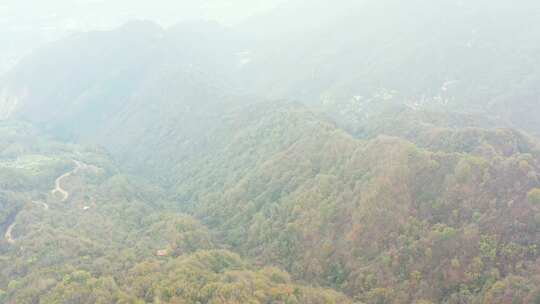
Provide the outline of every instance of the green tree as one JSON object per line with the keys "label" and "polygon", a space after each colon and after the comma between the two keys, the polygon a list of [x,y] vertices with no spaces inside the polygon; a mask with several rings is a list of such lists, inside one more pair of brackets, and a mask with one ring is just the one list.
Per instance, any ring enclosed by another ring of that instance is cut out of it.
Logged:
{"label": "green tree", "polygon": [[535,188],[531,190],[530,190],[527,195],[527,198],[530,203],[537,206],[540,205],[540,190],[539,188]]}

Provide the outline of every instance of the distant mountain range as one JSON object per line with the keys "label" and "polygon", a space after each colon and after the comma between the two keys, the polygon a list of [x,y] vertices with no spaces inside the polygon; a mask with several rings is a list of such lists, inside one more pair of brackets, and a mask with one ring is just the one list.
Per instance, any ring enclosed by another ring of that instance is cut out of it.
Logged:
{"label": "distant mountain range", "polygon": [[[51,155],[49,147],[28,151],[28,138],[10,124],[28,124],[61,143],[42,143],[72,158],[71,144],[91,147],[85,157],[110,169],[106,180],[87,177],[76,185],[88,193],[74,202],[95,201],[109,209],[97,209],[93,219],[120,226],[121,239],[89,239],[98,248],[86,255],[100,259],[96,266],[77,256],[93,246],[81,245],[68,256],[73,266],[45,283],[11,266],[0,283],[8,303],[45,297],[52,302],[80,293],[88,296],[82,302],[96,301],[88,290],[107,290],[116,300],[179,303],[363,303],[538,303],[540,296],[540,129],[540,30],[538,26],[540,3],[534,0],[420,1],[376,0],[356,1],[291,1],[230,27],[207,21],[188,21],[166,28],[147,21],[130,22],[117,29],[76,34],[36,51],[0,78],[0,117],[5,121],[7,137],[2,154],[11,167],[19,155]],[[12,190],[9,210],[17,210],[19,194],[28,192],[20,184]],[[20,261],[28,270],[50,272],[44,265]],[[44,170],[43,180],[67,165],[58,159],[55,169]],[[36,255],[52,259],[45,245],[32,248]],[[61,221],[62,225],[86,232],[88,226]],[[275,266],[289,272],[275,274],[264,266]],[[311,289],[293,281],[334,289]],[[5,245],[7,257],[15,255],[15,248]],[[41,285],[37,294],[23,287]],[[160,250],[157,261],[147,249]],[[10,275],[19,278],[18,284],[7,282]],[[15,170],[22,181],[31,178]],[[129,172],[129,179],[112,173]],[[18,238],[31,232],[15,231]],[[146,281],[143,273],[152,273],[152,279]],[[104,271],[105,264],[119,272]],[[123,207],[129,216],[122,220]]]}

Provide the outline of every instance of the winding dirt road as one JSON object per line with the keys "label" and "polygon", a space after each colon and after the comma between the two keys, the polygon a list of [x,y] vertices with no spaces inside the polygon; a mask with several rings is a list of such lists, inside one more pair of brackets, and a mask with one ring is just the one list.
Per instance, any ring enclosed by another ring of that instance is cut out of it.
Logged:
{"label": "winding dirt road", "polygon": [[42,206],[44,210],[49,210],[49,205],[46,203],[39,201],[33,201],[31,202],[37,205]]}
{"label": "winding dirt road", "polygon": [[60,193],[62,197],[61,202],[65,202],[69,197],[70,193],[61,187],[61,181],[66,178],[76,173],[83,168],[87,166],[81,162],[74,160],[73,161],[76,165],[76,167],[71,171],[65,173],[59,177],[55,180],[55,187],[51,192],[51,194],[55,195],[56,193]]}
{"label": "winding dirt road", "polygon": [[[73,170],[65,173],[59,177],[55,181],[55,188],[50,192],[54,195],[59,192],[62,196],[61,202],[65,202],[69,197],[70,193],[62,188],[61,183],[63,179],[77,173],[81,169],[87,168],[87,165],[79,161],[73,160],[76,166]],[[7,242],[12,245],[15,244],[15,240],[13,237],[13,230],[16,225],[15,219],[13,219],[13,223],[7,228],[4,236]],[[43,207],[44,210],[49,210],[49,204],[39,201],[32,201],[32,203]]]}
{"label": "winding dirt road", "polygon": [[15,241],[12,236],[12,232],[16,224],[15,222],[8,227],[6,231],[5,236],[6,241],[10,244],[14,244],[15,242]]}

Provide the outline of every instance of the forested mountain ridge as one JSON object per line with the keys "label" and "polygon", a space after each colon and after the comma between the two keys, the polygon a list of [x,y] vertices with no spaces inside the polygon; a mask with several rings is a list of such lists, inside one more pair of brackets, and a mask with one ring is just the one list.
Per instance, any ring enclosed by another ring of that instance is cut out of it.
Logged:
{"label": "forested mountain ridge", "polygon": [[256,41],[250,49],[251,63],[245,68],[254,73],[247,73],[254,85],[273,97],[297,99],[308,103],[359,100],[366,101],[383,92],[388,92],[403,103],[415,106],[432,107],[497,116],[515,126],[537,134],[540,130],[537,123],[539,92],[534,83],[538,82],[539,44],[535,23],[540,16],[540,4],[533,0],[527,0],[516,3],[505,0],[486,1],[482,0],[467,1],[447,0],[434,2],[385,0],[381,1],[343,1],[337,6],[325,0],[309,1],[298,0],[288,2],[271,13],[255,18],[244,26]]}
{"label": "forested mountain ridge", "polygon": [[[352,303],[347,297],[337,292],[295,284],[286,272],[270,267],[253,267],[238,255],[223,249],[213,238],[208,229],[192,217],[181,213],[178,205],[166,200],[162,190],[142,180],[122,174],[104,153],[98,149],[55,142],[26,123],[16,122],[1,122],[0,127],[0,182],[2,186],[0,193],[2,238],[0,244],[0,303],[7,303],[209,303],[251,303],[285,301],[289,303]],[[56,193],[56,188],[67,194]]]}
{"label": "forested mountain ridge", "polygon": [[[448,132],[449,136],[418,136],[427,148],[423,149],[406,140],[382,135],[366,140],[358,140],[306,108],[298,105],[286,105],[248,112],[258,118],[240,128],[233,124],[224,146],[204,156],[199,162],[189,161],[178,171],[187,176],[178,182],[177,200],[189,202],[194,214],[205,222],[225,242],[264,264],[277,264],[302,279],[334,287],[368,303],[408,303],[423,299],[439,303],[483,303],[500,288],[524,301],[538,295],[538,225],[539,210],[534,198],[540,184],[538,178],[539,151],[537,142],[511,130],[459,129]],[[447,144],[440,146],[446,138],[450,139]]]}
{"label": "forested mountain ridge", "polygon": [[[374,138],[356,139],[329,120],[297,103],[275,102],[241,108],[231,112],[222,128],[209,135],[207,149],[175,165],[176,187],[172,188],[173,201],[168,201],[164,191],[122,177],[99,151],[69,152],[72,148],[43,138],[41,145],[35,145],[38,133],[27,124],[4,123],[4,163],[22,163],[25,153],[68,153],[57,169],[35,181],[43,189],[32,193],[25,189],[24,167],[10,171],[22,176],[19,184],[4,183],[7,203],[16,205],[15,244],[4,243],[4,299],[9,302],[28,303],[38,299],[45,303],[66,299],[109,302],[164,301],[207,299],[218,297],[239,301],[270,299],[287,299],[301,303],[343,303],[347,299],[335,293],[293,285],[287,275],[273,269],[254,270],[233,253],[213,250],[224,245],[260,265],[275,265],[294,273],[293,278],[341,290],[358,300],[368,303],[402,303],[418,301],[487,303],[510,296],[524,303],[533,303],[538,296],[538,194],[540,190],[537,142],[515,131],[476,129],[471,133],[464,129],[454,128],[450,148],[440,149],[439,136],[423,149],[408,140],[380,135]],[[70,159],[75,157],[96,168],[107,168],[105,176],[84,170],[65,181],[65,188],[75,194],[66,204],[49,192],[56,177],[75,168]],[[185,271],[221,282],[210,289],[190,280]],[[246,278],[267,281],[258,287],[242,287]],[[210,227],[205,227],[180,211],[190,213]],[[51,252],[45,240],[58,238]],[[157,250],[162,250],[167,257],[155,258]],[[419,133],[417,141],[431,138]],[[9,261],[17,251],[18,263]],[[47,210],[32,200],[47,204]]]}
{"label": "forested mountain ridge", "polygon": [[[131,22],[114,31],[79,34],[43,49],[20,63],[17,68],[3,77],[0,98],[2,116],[29,121],[64,139],[98,144],[104,146],[127,165],[147,168],[157,175],[166,168],[163,159],[169,159],[176,154],[181,155],[194,149],[194,139],[203,137],[205,129],[218,127],[221,114],[228,108],[247,103],[247,97],[231,73],[237,69],[241,58],[236,54],[235,35],[217,24],[205,22],[193,22],[179,25],[165,30],[150,22]],[[211,50],[215,44],[220,44],[220,53]],[[46,79],[35,78],[43,74],[49,75]]]}
{"label": "forested mountain ridge", "polygon": [[[12,303],[417,303],[540,303],[540,157],[537,78],[540,43],[535,37],[539,2],[526,0],[517,4],[504,0],[486,1],[346,1],[334,6],[327,0],[295,0],[232,29],[209,22],[190,22],[164,29],[150,22],[132,22],[117,30],[78,34],[37,51],[0,79],[0,224],[3,239],[0,243],[0,302]],[[297,14],[309,2],[310,14]]]}
{"label": "forested mountain ridge", "polygon": [[[154,165],[160,163],[150,150],[133,151],[133,146],[153,146],[168,142],[175,146],[203,135],[192,130],[216,127],[213,121],[231,107],[271,99],[297,100],[310,105],[352,103],[373,106],[373,102],[382,98],[417,108],[455,111],[493,117],[499,126],[517,127],[538,135],[540,130],[536,122],[538,94],[536,87],[539,42],[535,38],[536,21],[540,15],[540,5],[535,0],[525,0],[514,6],[506,0],[466,2],[451,0],[413,5],[394,0],[374,1],[345,1],[340,6],[329,5],[328,0],[310,2],[310,14],[296,14],[298,7],[306,7],[306,0],[296,0],[232,28],[209,22],[186,22],[165,30],[150,22],[133,22],[115,31],[80,34],[44,48],[26,59],[0,79],[0,116],[31,120],[44,126],[63,137],[95,142],[141,166],[151,159]],[[163,138],[150,142],[150,134],[163,134]],[[46,79],[36,79],[37,75],[47,75]],[[179,119],[185,129],[177,127]]]}

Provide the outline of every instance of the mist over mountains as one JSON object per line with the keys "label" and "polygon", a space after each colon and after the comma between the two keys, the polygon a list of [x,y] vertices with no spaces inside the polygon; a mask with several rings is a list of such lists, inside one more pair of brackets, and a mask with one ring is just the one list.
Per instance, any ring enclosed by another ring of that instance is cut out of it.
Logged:
{"label": "mist over mountains", "polygon": [[[0,227],[5,237],[0,242],[0,303],[540,303],[540,122],[540,28],[540,4],[536,1],[423,1],[371,0],[359,1],[297,0],[284,2],[182,3],[187,18],[146,1],[75,4],[118,12],[122,8],[162,17],[128,22],[117,27],[73,33],[36,49],[0,76]],[[59,10],[71,7],[58,2]]]}
{"label": "mist over mountains", "polygon": [[282,2],[281,0],[249,1],[242,0],[220,1],[209,0],[199,1],[182,1],[160,0],[152,2],[144,0],[134,0],[130,1],[120,0],[51,0],[47,1],[23,0],[5,0],[0,5],[0,42],[3,46],[0,52],[0,74],[9,70],[20,60],[33,51],[47,44],[69,36],[75,33],[102,30],[112,30],[131,20],[152,20],[161,25],[169,27],[179,22],[189,20],[208,20],[228,24],[236,24],[254,15],[267,11]]}

